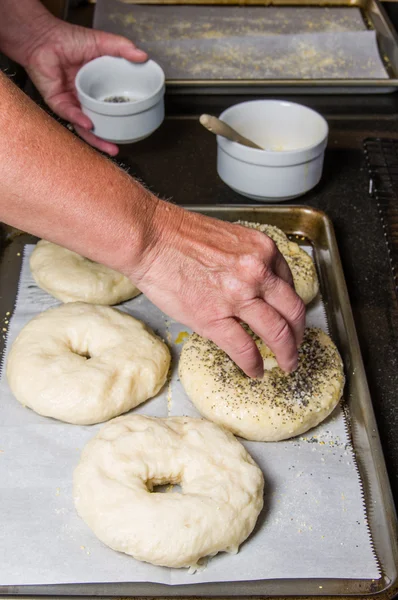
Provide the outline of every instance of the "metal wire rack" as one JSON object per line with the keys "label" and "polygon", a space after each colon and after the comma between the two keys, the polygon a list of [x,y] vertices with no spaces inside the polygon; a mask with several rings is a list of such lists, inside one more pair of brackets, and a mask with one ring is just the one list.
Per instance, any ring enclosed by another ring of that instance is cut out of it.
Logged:
{"label": "metal wire rack", "polygon": [[376,138],[369,138],[364,141],[364,148],[367,165],[370,177],[370,183],[369,192],[376,201],[385,235],[394,282],[396,292],[398,297],[398,139]]}

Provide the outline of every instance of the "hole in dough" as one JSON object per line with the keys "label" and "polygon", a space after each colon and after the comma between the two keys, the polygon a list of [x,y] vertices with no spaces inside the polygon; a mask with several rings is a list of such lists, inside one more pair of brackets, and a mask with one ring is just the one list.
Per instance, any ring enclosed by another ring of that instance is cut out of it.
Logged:
{"label": "hole in dough", "polygon": [[180,485],[177,483],[163,483],[160,485],[155,485],[150,491],[153,493],[182,493],[182,489]]}
{"label": "hole in dough", "polygon": [[77,348],[71,343],[67,345],[69,349],[72,353],[82,357],[88,360],[93,357],[92,356],[92,355],[88,349],[84,350]]}
{"label": "hole in dough", "polygon": [[87,359],[87,360],[91,358],[91,356],[89,352],[88,351],[84,352],[80,352],[75,350],[73,350],[74,353],[78,355]]}

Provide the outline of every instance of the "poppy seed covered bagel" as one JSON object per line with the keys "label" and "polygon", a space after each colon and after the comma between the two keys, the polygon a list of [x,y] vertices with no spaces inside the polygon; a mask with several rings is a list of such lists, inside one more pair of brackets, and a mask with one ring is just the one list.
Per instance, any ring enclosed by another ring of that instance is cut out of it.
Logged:
{"label": "poppy seed covered bagel", "polygon": [[12,345],[7,362],[7,377],[10,388],[17,400],[40,414],[75,424],[91,424],[101,422],[122,414],[155,395],[165,383],[170,363],[170,353],[166,345],[142,322],[113,308],[82,303],[68,303],[43,312],[25,325]]}
{"label": "poppy seed covered bagel", "polygon": [[[195,567],[201,558],[222,552],[237,553],[240,544],[251,534],[263,505],[263,477],[262,472],[240,442],[229,432],[208,421],[185,417],[154,418],[138,415],[127,415],[107,423],[84,449],[74,475],[74,499],[77,512],[100,540],[115,550],[128,554],[139,560],[167,567]],[[181,485],[181,493],[156,493],[153,486],[168,484]]]}
{"label": "poppy seed covered bagel", "polygon": [[132,282],[125,276],[101,264],[85,258],[74,252],[45,240],[40,240],[33,251],[30,258],[30,266],[33,277],[38,286],[59,300],[65,303],[80,301],[88,303],[104,305],[114,305],[137,296],[140,292]]}
{"label": "poppy seed covered bagel", "polygon": [[298,369],[290,374],[284,373],[277,365],[274,355],[256,335],[252,334],[264,360],[265,373],[262,379],[252,379],[245,375],[226,353],[209,340],[193,334],[183,347],[179,365],[180,378],[185,390],[195,406],[203,416],[225,427],[234,433],[249,440],[260,441],[279,441],[304,433],[324,420],[333,410],[341,398],[345,381],[342,360],[336,347],[327,334],[317,328],[309,328],[305,330],[303,342],[299,350]]}
{"label": "poppy seed covered bagel", "polygon": [[319,290],[319,286],[318,279],[314,263],[311,257],[294,242],[290,241],[284,232],[275,226],[245,221],[238,221],[237,223],[243,226],[257,230],[269,236],[275,243],[278,249],[285,259],[291,271],[296,292],[305,304],[309,304],[315,297]]}

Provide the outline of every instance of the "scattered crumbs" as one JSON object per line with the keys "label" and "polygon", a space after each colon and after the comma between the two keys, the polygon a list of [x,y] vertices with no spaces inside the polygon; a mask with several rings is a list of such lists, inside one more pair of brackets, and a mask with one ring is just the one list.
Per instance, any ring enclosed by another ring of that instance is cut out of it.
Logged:
{"label": "scattered crumbs", "polygon": [[56,496],[59,496],[60,494],[60,490],[59,486],[56,490]]}
{"label": "scattered crumbs", "polygon": [[323,585],[322,587],[320,584],[319,589],[323,589]]}
{"label": "scattered crumbs", "polygon": [[81,545],[80,548],[81,550],[85,550],[85,546]]}
{"label": "scattered crumbs", "polygon": [[11,313],[8,311],[7,313],[6,311],[6,316],[10,316]]}
{"label": "scattered crumbs", "polygon": [[3,326],[2,330],[3,332],[7,332],[7,328],[4,328]]}
{"label": "scattered crumbs", "polygon": [[0,450],[0,454],[3,454],[4,452],[4,450]]}
{"label": "scattered crumbs", "polygon": [[21,256],[21,253],[19,252],[18,251],[17,256]]}
{"label": "scattered crumbs", "polygon": [[187,338],[188,339],[190,334],[186,331],[181,331],[177,336],[175,340],[176,345],[177,344],[180,344],[184,342]]}

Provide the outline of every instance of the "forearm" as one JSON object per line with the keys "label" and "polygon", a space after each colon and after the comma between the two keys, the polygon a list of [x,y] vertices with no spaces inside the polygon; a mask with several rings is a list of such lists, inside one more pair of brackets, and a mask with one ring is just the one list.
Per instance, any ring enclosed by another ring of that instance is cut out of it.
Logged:
{"label": "forearm", "polygon": [[94,260],[129,274],[133,273],[146,248],[150,247],[157,234],[154,216],[159,204],[165,205],[110,161],[104,158],[71,134],[41,110],[1,73],[0,75],[0,219],[6,223],[64,246]]}
{"label": "forearm", "polygon": [[1,13],[0,26],[0,50],[10,58],[24,66],[30,54],[38,42],[43,39],[51,27],[53,27],[59,21],[49,13],[39,0],[0,0],[0,9]]}

